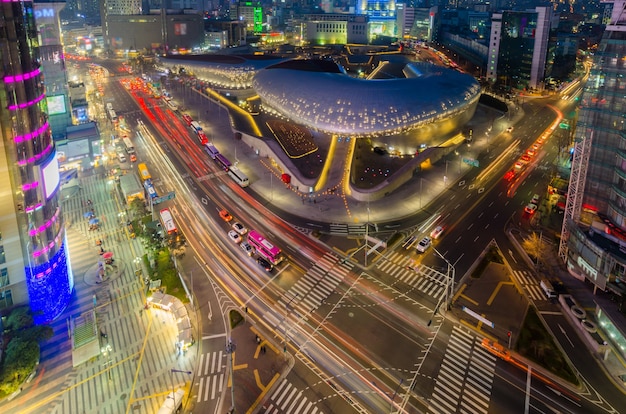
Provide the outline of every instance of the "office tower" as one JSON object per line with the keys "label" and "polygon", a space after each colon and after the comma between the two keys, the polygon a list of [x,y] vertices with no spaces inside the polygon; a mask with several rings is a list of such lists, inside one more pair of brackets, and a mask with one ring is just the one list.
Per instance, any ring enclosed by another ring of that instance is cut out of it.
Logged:
{"label": "office tower", "polygon": [[63,219],[59,197],[59,168],[46,111],[46,102],[41,68],[35,15],[32,1],[15,1],[1,2],[0,56],[3,83],[0,95],[0,122],[2,145],[0,152],[0,257],[0,308],[29,303],[37,324],[50,321],[59,315],[69,303],[73,285]]}
{"label": "office tower", "polygon": [[378,36],[389,36],[387,37],[401,36],[403,28],[396,29],[396,0],[358,0],[357,5],[356,14],[366,14],[369,18],[370,33],[368,34],[369,38],[374,38]]}
{"label": "office tower", "polygon": [[497,81],[505,86],[519,89],[530,88],[542,88],[546,71],[552,16],[550,8],[537,6],[534,10],[524,11],[508,11],[493,14],[488,56],[487,77],[493,84]]}
{"label": "office tower", "polygon": [[624,296],[626,279],[626,128],[626,97],[624,93],[624,80],[626,76],[626,16],[623,12],[626,5],[626,0],[615,0],[610,22],[596,51],[593,56],[592,67],[581,98],[579,112],[574,134],[575,143],[559,255],[566,262],[569,272],[582,280],[586,279],[599,289],[612,291],[619,296]]}

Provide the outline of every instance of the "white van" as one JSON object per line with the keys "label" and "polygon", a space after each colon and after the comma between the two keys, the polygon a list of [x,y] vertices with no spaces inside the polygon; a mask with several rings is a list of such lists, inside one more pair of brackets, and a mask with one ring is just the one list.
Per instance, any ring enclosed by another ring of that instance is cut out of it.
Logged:
{"label": "white van", "polygon": [[541,279],[540,284],[540,286],[544,293],[548,299],[556,298],[557,296],[556,292],[554,288],[550,282],[546,279]]}
{"label": "white van", "polygon": [[123,153],[119,152],[117,152],[117,157],[120,163],[121,162],[126,162],[126,157]]}

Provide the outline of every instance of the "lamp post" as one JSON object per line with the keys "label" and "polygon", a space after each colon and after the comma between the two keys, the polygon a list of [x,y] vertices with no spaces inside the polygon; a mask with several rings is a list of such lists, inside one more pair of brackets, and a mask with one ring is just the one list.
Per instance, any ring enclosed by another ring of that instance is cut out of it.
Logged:
{"label": "lamp post", "polygon": [[297,292],[287,303],[285,306],[285,314],[282,321],[284,334],[283,339],[283,347],[284,353],[286,353],[287,341],[287,336],[286,323],[285,323],[287,315],[287,312],[291,303],[300,295]]}
{"label": "lamp post", "polygon": [[368,194],[367,209],[367,219],[365,231],[365,257],[364,261],[365,263],[365,267],[367,267],[368,263],[368,253],[369,253],[368,249],[369,245],[368,246],[369,240],[369,232],[370,212],[369,204],[370,202],[370,197]]}
{"label": "lamp post", "polygon": [[433,248],[434,252],[442,259],[446,262],[447,266],[446,285],[446,292],[445,296],[446,298],[446,309],[450,309],[450,303],[452,299],[454,290],[454,285],[455,269],[453,265],[435,248]]}
{"label": "lamp post", "polygon": [[235,409],[234,386],[234,367],[233,354],[235,351],[236,347],[232,340],[233,339],[229,339],[225,350],[229,356],[229,360],[231,380],[231,408],[228,413],[235,413]]}
{"label": "lamp post", "polygon": [[[175,412],[177,408],[176,405],[176,399],[174,389],[174,373],[184,373],[190,375],[192,374],[192,371],[183,370],[175,369],[171,369],[170,372],[171,372],[172,388],[172,392],[173,408]],[[181,399],[181,405],[182,403],[182,397]]]}

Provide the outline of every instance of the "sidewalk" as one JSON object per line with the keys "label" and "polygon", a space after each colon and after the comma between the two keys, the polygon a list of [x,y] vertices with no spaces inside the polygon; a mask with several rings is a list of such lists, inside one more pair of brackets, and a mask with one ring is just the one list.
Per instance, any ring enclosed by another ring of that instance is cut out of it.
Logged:
{"label": "sidewalk", "polygon": [[[72,196],[62,200],[74,283],[72,300],[61,316],[51,323],[53,337],[42,345],[40,362],[35,378],[23,387],[22,393],[9,402],[1,404],[2,412],[41,413],[85,413],[157,412],[172,387],[185,386],[189,378],[172,376],[171,369],[194,370],[195,354],[191,352],[177,358],[174,345],[177,334],[176,324],[171,315],[158,309],[143,310],[145,287],[134,271],[142,266],[143,247],[139,239],[129,239],[119,224],[120,206],[109,181],[100,178],[101,171],[92,171],[79,174],[80,188]],[[69,332],[72,322],[94,311],[96,316],[94,330],[102,352],[96,357],[74,368],[72,360],[72,342]],[[99,263],[102,259],[96,240],[102,240],[102,247],[113,254],[114,262],[104,268],[105,274],[101,281],[98,275]],[[100,230],[91,231],[84,212],[91,207],[100,221]],[[88,207],[87,200],[93,203]]]}
{"label": "sidewalk", "polygon": [[[621,327],[626,327],[626,316],[618,310],[616,305],[611,299],[609,293],[599,291],[594,295],[591,286],[577,279],[570,274],[558,257],[556,250],[552,254],[546,255],[546,271],[551,279],[559,279],[567,291],[589,315],[591,314],[596,321],[598,317],[597,312],[598,307],[604,313],[617,325]],[[607,341],[611,349],[606,358],[602,355],[598,355],[588,344],[588,350],[604,369],[606,374],[617,387],[626,393],[626,360],[614,341],[610,340],[610,333],[605,332],[601,323],[597,323],[598,331]],[[537,273],[534,265],[521,246],[523,241],[527,234],[521,230],[508,235],[524,257],[533,273]],[[554,245],[550,247],[558,250],[558,245]]]}
{"label": "sidewalk", "polygon": [[265,400],[273,385],[282,377],[286,376],[294,364],[294,360],[288,349],[276,338],[266,337],[264,333],[248,322],[244,322],[234,328],[231,332],[232,345],[230,354],[232,358],[231,366],[234,372],[234,388],[235,412],[242,413],[250,413],[261,412],[262,407],[261,403]]}

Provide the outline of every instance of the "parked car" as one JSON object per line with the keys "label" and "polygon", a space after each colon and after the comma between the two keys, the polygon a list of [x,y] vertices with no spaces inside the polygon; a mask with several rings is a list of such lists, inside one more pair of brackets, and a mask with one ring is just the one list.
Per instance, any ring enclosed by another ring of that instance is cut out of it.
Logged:
{"label": "parked car", "polygon": [[241,236],[236,232],[237,231],[231,230],[228,232],[228,236],[233,242],[238,243],[240,243],[242,239],[241,240]]}
{"label": "parked car", "polygon": [[240,246],[248,256],[252,256],[254,253],[254,249],[249,243],[244,241],[245,242],[241,242]]}
{"label": "parked car", "polygon": [[537,209],[537,205],[532,203],[529,203],[525,208],[524,210],[526,213],[531,215],[534,214]]}
{"label": "parked car", "polygon": [[232,216],[227,210],[223,209],[219,212],[219,215],[224,221],[229,222],[233,220],[233,218]]}
{"label": "parked car", "polygon": [[260,257],[258,258],[257,259],[257,263],[261,266],[268,272],[272,271],[273,270],[273,266],[270,262],[265,259],[261,257]]}
{"label": "parked car", "polygon": [[418,244],[416,248],[418,252],[424,253],[422,252],[424,252],[429,248],[432,243],[432,239],[429,237],[424,237]]}
{"label": "parked car", "polygon": [[437,226],[435,229],[434,228],[430,234],[430,236],[431,238],[436,240],[442,234],[444,229],[443,228],[442,226]]}
{"label": "parked car", "polygon": [[232,225],[232,227],[237,233],[241,235],[245,235],[247,233],[248,229],[240,223],[238,222],[234,222]]}

